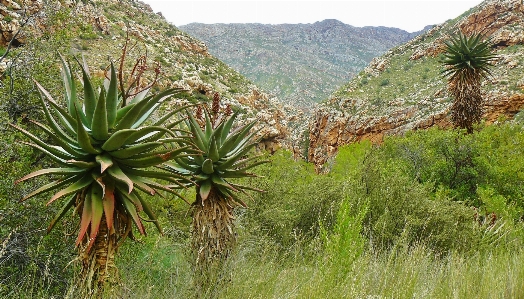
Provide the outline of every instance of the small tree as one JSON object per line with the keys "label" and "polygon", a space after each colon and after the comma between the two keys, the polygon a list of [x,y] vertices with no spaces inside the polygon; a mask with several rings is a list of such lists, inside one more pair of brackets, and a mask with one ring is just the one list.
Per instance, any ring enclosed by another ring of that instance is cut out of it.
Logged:
{"label": "small tree", "polygon": [[[172,89],[147,97],[150,87],[129,97],[127,105],[119,91],[116,72],[112,64],[104,84],[97,89],[92,84],[87,67],[78,62],[82,70],[83,101],[77,93],[77,85],[68,63],[62,57],[62,71],[67,107],[63,108],[56,103],[48,92],[39,83],[35,82],[41,94],[41,103],[48,125],[32,122],[49,136],[55,145],[51,145],[21,127],[12,125],[35,143],[26,143],[43,152],[58,166],[54,168],[42,169],[29,174],[20,179],[16,183],[43,175],[50,175],[58,179],[33,191],[21,200],[25,200],[50,191],[56,192],[47,204],[63,199],[62,207],[48,227],[48,232],[70,211],[78,212],[80,219],[77,241],[81,271],[78,281],[84,297],[101,297],[107,282],[114,281],[116,276],[115,253],[126,237],[133,236],[133,222],[141,235],[146,233],[140,213],[144,212],[160,231],[160,226],[150,205],[139,191],[153,195],[161,190],[178,194],[174,189],[185,186],[188,180],[153,167],[175,158],[183,152],[187,154],[195,151],[188,146],[180,147],[175,145],[185,143],[174,128],[179,122],[167,123],[170,117],[186,107],[171,112],[152,124],[144,124],[161,103],[181,90]],[[168,185],[158,183],[157,179],[165,181]]]}
{"label": "small tree", "polygon": [[188,112],[188,118],[186,123],[193,136],[194,150],[201,151],[200,155],[181,157],[176,157],[173,162],[169,162],[166,169],[177,175],[191,176],[197,184],[196,193],[196,199],[192,205],[193,209],[192,234],[192,250],[194,255],[196,286],[199,288],[213,285],[219,281],[219,273],[224,261],[228,258],[235,242],[234,219],[233,209],[237,206],[247,206],[238,196],[238,191],[247,194],[245,190],[263,191],[251,187],[233,183],[231,180],[257,176],[247,170],[268,161],[258,159],[263,155],[248,157],[250,150],[256,146],[258,141],[254,139],[256,132],[249,134],[257,120],[238,128],[234,129],[237,113],[233,114],[229,106],[221,110],[219,95],[215,94],[211,110],[204,106],[199,106],[194,116]]}
{"label": "small tree", "polygon": [[489,70],[490,62],[496,57],[491,52],[491,44],[489,40],[483,40],[482,34],[474,34],[469,37],[460,32],[457,36],[453,36],[450,41],[446,42],[446,48],[444,54],[445,58],[443,62],[447,69],[442,73],[448,80],[448,89],[454,99],[451,109],[451,119],[455,127],[466,129],[468,133],[472,133],[474,124],[480,122],[482,115],[482,111],[483,101],[481,93],[481,80],[488,78],[491,74]]}

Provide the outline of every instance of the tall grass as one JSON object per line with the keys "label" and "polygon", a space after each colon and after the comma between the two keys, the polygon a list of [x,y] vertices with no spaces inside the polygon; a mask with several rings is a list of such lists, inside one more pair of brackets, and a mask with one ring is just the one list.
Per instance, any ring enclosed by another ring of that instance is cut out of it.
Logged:
{"label": "tall grass", "polygon": [[[248,210],[237,210],[238,246],[225,267],[226,283],[209,287],[209,298],[473,298],[524,298],[524,226],[521,218],[522,178],[519,170],[524,168],[521,155],[524,144],[524,133],[513,125],[489,128],[464,140],[454,141],[457,133],[432,130],[389,140],[381,147],[374,147],[367,143],[342,148],[328,175],[315,175],[312,165],[293,161],[288,153],[279,153],[272,157],[272,164],[261,166],[256,172],[264,175],[255,186],[267,190],[265,194],[255,194]],[[117,260],[122,280],[106,298],[139,298],[144,299],[193,298],[194,294],[189,255],[189,217],[186,206],[161,198],[160,218],[166,235],[152,234],[135,243],[124,244]],[[51,283],[49,278],[70,277],[75,263],[64,270],[68,273],[59,272],[68,261],[47,248],[61,239],[56,236],[47,236],[27,253],[35,262],[19,268],[0,251],[0,298],[75,298],[74,290]],[[464,149],[463,142],[475,150],[475,163],[466,164],[465,173],[474,174],[478,189],[466,194],[468,182],[464,181],[461,185],[450,185],[446,171],[440,171]],[[498,217],[493,224],[487,213],[495,213]],[[481,203],[474,211],[469,205],[474,202]],[[50,265],[49,275],[45,276],[45,265]],[[13,242],[3,238],[0,244]]]}
{"label": "tall grass", "polygon": [[[255,245],[245,246],[238,251],[229,267],[230,283],[217,287],[218,298],[426,298],[524,298],[524,252],[518,251],[497,250],[468,254],[452,252],[441,257],[423,245],[395,247],[388,252],[377,253],[366,251],[349,263],[329,263],[329,269],[324,266],[321,259],[308,260],[291,254],[284,256],[268,242],[261,242]],[[189,265],[175,254],[177,250],[169,249],[150,257],[144,248],[136,255],[140,257],[127,266],[133,268],[124,278],[124,295],[117,298],[191,298]],[[320,257],[326,252],[318,252]]]}

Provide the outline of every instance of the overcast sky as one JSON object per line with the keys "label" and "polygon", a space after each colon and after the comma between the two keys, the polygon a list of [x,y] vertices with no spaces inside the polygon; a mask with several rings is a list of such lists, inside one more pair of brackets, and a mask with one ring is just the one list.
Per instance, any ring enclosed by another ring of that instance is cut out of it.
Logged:
{"label": "overcast sky", "polygon": [[224,1],[220,0],[214,1],[195,0],[191,1],[171,0],[141,0],[151,6],[154,12],[161,12],[168,21],[177,26],[197,22],[210,24],[215,23],[248,23],[281,24],[312,23],[326,19],[335,19],[354,26],[383,26],[400,28],[410,32],[421,30],[424,26],[429,25],[439,24],[456,17],[471,8],[482,2],[481,0],[375,0],[302,1],[250,0]]}

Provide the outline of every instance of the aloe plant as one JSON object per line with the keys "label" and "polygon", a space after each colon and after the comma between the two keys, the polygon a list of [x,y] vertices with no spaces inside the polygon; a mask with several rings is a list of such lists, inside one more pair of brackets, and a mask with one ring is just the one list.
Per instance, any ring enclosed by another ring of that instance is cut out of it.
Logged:
{"label": "aloe plant", "polygon": [[482,111],[483,101],[481,93],[481,79],[487,79],[491,74],[489,69],[491,65],[490,62],[496,57],[491,51],[491,44],[489,40],[483,40],[482,34],[475,34],[467,36],[460,32],[458,35],[452,37],[450,41],[445,42],[446,47],[444,54],[445,58],[443,63],[446,68],[443,72],[443,76],[448,77],[448,89],[454,98],[451,110],[451,119],[455,126],[466,129],[468,133],[472,133],[474,124],[480,122],[482,115]]}
{"label": "aloe plant", "polygon": [[225,110],[220,111],[219,95],[215,94],[211,111],[205,107],[199,107],[195,118],[191,113],[187,112],[186,124],[192,133],[193,151],[201,151],[199,155],[179,157],[165,164],[165,169],[177,175],[191,176],[196,184],[196,198],[193,203],[192,238],[192,246],[195,257],[196,272],[202,273],[207,271],[209,267],[219,264],[227,258],[235,242],[234,217],[233,208],[240,206],[246,207],[239,194],[249,195],[245,190],[263,191],[252,187],[235,183],[234,180],[248,177],[256,177],[256,174],[249,172],[250,169],[267,161],[259,159],[262,155],[249,156],[250,152],[259,142],[255,138],[256,132],[250,132],[256,124],[256,120],[237,128],[235,123],[239,112],[232,114],[229,105]]}
{"label": "aloe plant", "polygon": [[63,108],[55,101],[47,90],[35,81],[41,96],[41,103],[47,124],[32,122],[53,141],[52,145],[19,126],[12,125],[33,142],[28,145],[44,152],[58,167],[38,170],[23,177],[14,183],[18,183],[43,175],[51,175],[57,179],[25,195],[22,201],[49,192],[54,192],[47,204],[62,201],[60,210],[49,225],[48,232],[69,212],[79,213],[80,223],[76,244],[79,249],[79,258],[82,263],[81,281],[87,294],[95,294],[101,291],[105,283],[114,277],[116,268],[114,262],[115,253],[126,236],[133,236],[133,223],[140,234],[147,234],[142,219],[142,212],[162,231],[150,204],[141,193],[154,195],[160,190],[178,195],[177,189],[185,187],[189,180],[153,167],[174,159],[198,152],[189,145],[184,146],[186,139],[175,127],[180,121],[168,122],[172,116],[187,107],[177,109],[146,125],[146,122],[162,103],[181,90],[169,89],[154,95],[148,95],[148,88],[129,99],[128,103],[122,103],[122,95],[118,88],[118,82],[115,70],[111,63],[108,77],[98,89],[94,87],[87,67],[78,62],[82,71],[83,101],[79,95],[73,73],[68,63],[60,56],[67,108]]}

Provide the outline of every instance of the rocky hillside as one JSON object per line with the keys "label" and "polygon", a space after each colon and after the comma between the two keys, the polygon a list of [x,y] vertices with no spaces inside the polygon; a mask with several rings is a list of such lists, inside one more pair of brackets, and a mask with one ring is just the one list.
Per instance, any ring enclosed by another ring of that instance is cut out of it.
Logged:
{"label": "rocky hillside", "polygon": [[521,0],[487,0],[459,17],[436,27],[405,44],[388,51],[385,55],[375,59],[351,81],[332,95],[329,100],[319,105],[309,126],[310,144],[308,150],[308,159],[320,166],[325,163],[336,153],[339,146],[365,139],[380,142],[385,135],[398,134],[411,130],[426,128],[436,125],[446,127],[450,125],[448,116],[451,100],[446,88],[446,82],[440,75],[442,68],[441,62],[444,43],[453,34],[459,31],[466,33],[481,32],[492,38],[494,45],[493,50],[498,56],[493,68],[493,79],[484,82],[485,113],[484,117],[489,125],[501,118],[511,118],[522,108],[524,101],[522,90],[524,83],[524,5]]}
{"label": "rocky hillside", "polygon": [[[272,151],[281,146],[281,141],[288,135],[288,127],[293,127],[294,119],[289,119],[286,112],[290,109],[271,97],[237,72],[210,54],[205,44],[191,37],[166,21],[160,14],[155,14],[149,6],[139,1],[129,0],[91,0],[87,1],[47,0],[1,0],[0,5],[0,55],[6,52],[9,42],[13,41],[10,53],[0,64],[0,76],[6,74],[6,70],[12,71],[13,76],[23,77],[27,85],[31,83],[30,77],[59,77],[58,71],[59,67],[57,52],[61,52],[69,58],[84,56],[93,74],[101,79],[110,59],[116,60],[120,55],[127,36],[129,36],[128,63],[145,54],[150,65],[160,65],[161,73],[158,88],[179,87],[186,89],[195,98],[208,101],[216,91],[221,94],[223,105],[229,104],[243,110],[245,120],[259,118],[260,135],[264,137],[264,145]],[[9,112],[11,118],[15,120],[11,114],[25,105],[24,99],[13,96],[21,90],[6,90],[10,87],[2,84],[1,106]],[[60,94],[61,84],[55,84],[57,90],[50,90],[56,95]],[[182,97],[177,102],[185,102],[188,98]],[[297,112],[290,113],[296,120]]]}
{"label": "rocky hillside", "polygon": [[390,48],[408,41],[419,33],[409,33],[400,29],[383,27],[354,27],[335,20],[325,20],[311,24],[287,24],[275,25],[253,24],[205,24],[195,23],[179,27],[180,29],[205,42],[211,53],[243,74],[258,85],[275,95],[284,102],[303,107],[311,107],[313,102],[319,102],[341,85],[346,82],[367,65],[373,58],[382,54]]}

